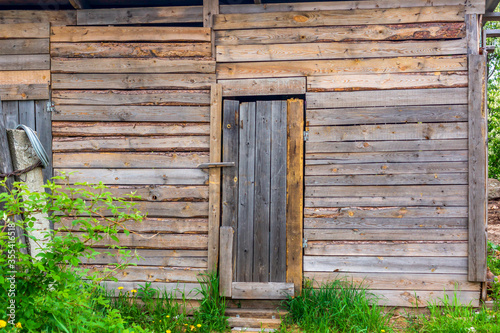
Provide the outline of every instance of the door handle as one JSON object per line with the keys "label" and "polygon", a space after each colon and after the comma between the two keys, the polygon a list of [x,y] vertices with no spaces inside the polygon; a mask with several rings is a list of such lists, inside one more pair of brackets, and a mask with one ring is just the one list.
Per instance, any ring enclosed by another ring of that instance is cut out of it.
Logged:
{"label": "door handle", "polygon": [[204,163],[197,166],[197,168],[201,169],[205,168],[209,168],[226,167],[235,167],[235,162],[216,162],[212,163]]}

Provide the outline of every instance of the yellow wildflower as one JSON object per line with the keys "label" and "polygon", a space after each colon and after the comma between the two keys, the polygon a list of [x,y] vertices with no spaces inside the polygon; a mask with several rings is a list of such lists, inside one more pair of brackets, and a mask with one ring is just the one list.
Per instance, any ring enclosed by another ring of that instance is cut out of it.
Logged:
{"label": "yellow wildflower", "polygon": [[381,332],[381,333],[385,333],[386,331],[382,329]]}
{"label": "yellow wildflower", "polygon": [[6,321],[2,320],[0,320],[0,328],[6,327],[7,323]]}
{"label": "yellow wildflower", "polygon": [[170,315],[166,315],[166,318],[170,318]]}
{"label": "yellow wildflower", "polygon": [[192,330],[196,329],[195,328],[195,326],[191,325],[190,328]]}
{"label": "yellow wildflower", "polygon": [[132,288],[131,293],[136,293],[138,291],[134,289],[133,290]]}
{"label": "yellow wildflower", "polygon": [[195,325],[199,328],[201,328],[203,326],[200,324]]}
{"label": "yellow wildflower", "polygon": [[166,330],[166,333],[171,333],[171,330]]}
{"label": "yellow wildflower", "polygon": [[22,326],[20,322],[19,321],[15,326],[16,328],[20,328],[21,330]]}
{"label": "yellow wildflower", "polygon": [[121,286],[116,289],[121,290],[124,288],[124,287]]}

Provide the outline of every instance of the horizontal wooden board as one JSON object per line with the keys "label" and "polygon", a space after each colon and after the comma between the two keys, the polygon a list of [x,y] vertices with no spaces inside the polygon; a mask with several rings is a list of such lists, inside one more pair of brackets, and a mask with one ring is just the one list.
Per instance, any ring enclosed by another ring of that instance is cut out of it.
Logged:
{"label": "horizontal wooden board", "polygon": [[459,162],[468,160],[467,150],[455,150],[453,151],[425,151],[403,152],[380,152],[358,153],[316,153],[306,154],[306,165],[333,164],[341,164],[345,163],[349,164],[368,163],[393,163],[402,162],[406,163],[419,162]]}
{"label": "horizontal wooden board", "polygon": [[462,71],[467,70],[467,64],[466,57],[462,56],[443,56],[439,57],[407,57],[385,58],[350,59],[332,60],[319,60],[255,62],[237,63],[217,63],[217,79],[258,78],[291,77],[302,76],[325,75],[363,74],[378,73],[408,73],[458,71]]}
{"label": "horizontal wooden board", "polygon": [[224,97],[237,96],[286,95],[305,94],[306,90],[306,80],[303,76],[299,78],[286,78],[264,79],[251,79],[229,80],[219,80],[218,83],[222,85],[223,95]]}
{"label": "horizontal wooden board", "polygon": [[[211,42],[210,28],[192,27],[121,27],[117,26],[93,27],[74,26],[70,27],[52,27],[50,41],[53,42],[143,42]],[[109,21],[104,24],[113,24]],[[151,24],[155,22],[147,22]]]}
{"label": "horizontal wooden board", "polygon": [[467,257],[360,257],[354,256],[350,257],[344,256],[304,256],[304,272],[337,272],[341,273],[346,272],[373,273],[397,273],[401,272],[408,273],[463,274],[467,272]]}
{"label": "horizontal wooden board", "polygon": [[341,279],[348,281],[352,281],[355,285],[365,287],[371,289],[400,290],[412,290],[410,291],[431,290],[440,291],[447,290],[451,291],[457,289],[463,291],[479,291],[480,287],[480,283],[468,282],[467,277],[461,274],[419,274],[415,273],[411,274],[375,273],[336,273],[314,272],[308,272],[304,274],[305,278],[312,280],[315,286]]}
{"label": "horizontal wooden board", "polygon": [[0,71],[16,71],[39,70],[50,70],[50,58],[49,54],[33,54],[31,55],[0,55]]}
{"label": "horizontal wooden board", "polygon": [[211,60],[186,60],[159,58],[52,58],[51,65],[51,69],[53,73],[215,73],[215,62]]}
{"label": "horizontal wooden board", "polygon": [[19,24],[0,24],[0,39],[6,39],[13,38],[11,39],[30,38],[49,38],[49,31],[50,31],[48,23],[21,23]]}
{"label": "horizontal wooden board", "polygon": [[[206,270],[193,268],[172,268],[158,267],[136,266],[128,266],[125,270],[119,271],[114,275],[120,282],[128,282],[132,281],[139,282],[181,282],[179,283],[188,282],[195,283],[202,279],[202,275],[206,274]],[[102,271],[106,268],[112,270],[115,266],[93,265],[84,265],[83,268],[88,268],[92,272],[97,272]]]}
{"label": "horizontal wooden board", "polygon": [[466,173],[468,169],[468,165],[467,162],[449,162],[445,163],[379,163],[357,164],[336,164],[314,165],[307,166],[305,169],[305,176],[338,175],[378,175],[411,174],[430,174],[433,176],[439,176],[440,174],[459,173]]}
{"label": "horizontal wooden board", "polygon": [[58,105],[52,116],[53,121],[137,121],[160,122],[209,122],[210,118],[210,108],[207,106],[125,106],[103,105]]}
{"label": "horizontal wooden board", "polygon": [[314,229],[304,229],[304,238],[310,241],[316,240],[321,241],[466,241],[468,236],[467,229],[444,228],[432,229],[400,229]]}
{"label": "horizontal wooden board", "polygon": [[449,186],[451,185],[441,186],[436,185],[432,186],[307,186],[305,189],[305,197],[315,198],[316,197],[334,197],[338,198],[347,197],[423,197],[435,197],[462,196],[467,195],[468,187],[463,185]]}
{"label": "horizontal wooden board", "polygon": [[174,136],[181,135],[192,136],[190,135],[199,136],[209,135],[209,124],[189,123],[159,123],[137,122],[73,122],[62,122],[54,121],[52,124],[52,135],[60,137],[69,136],[150,136],[165,135]]}
{"label": "horizontal wooden board", "polygon": [[48,84],[15,84],[11,85],[0,85],[0,100],[5,101],[14,100],[12,101],[21,100],[44,100],[49,99],[49,88]]}
{"label": "horizontal wooden board", "polygon": [[[169,295],[169,298],[184,300],[198,300],[203,298],[199,291],[201,287],[199,283],[178,283],[174,282],[170,283],[158,282],[152,282],[149,287],[160,292],[153,297],[158,298],[164,293]],[[124,282],[120,281],[116,282],[112,281],[105,281],[101,283],[107,291],[107,293],[112,295],[117,296],[121,293],[129,296],[134,294],[130,292],[133,290],[137,291],[144,287],[144,283],[135,281],[133,282]],[[119,286],[124,288],[122,290],[118,290]]]}
{"label": "horizontal wooden board", "polygon": [[145,151],[208,151],[210,143],[209,136],[164,136],[142,137],[124,136],[102,137],[54,137],[52,145],[52,152],[81,151],[122,151],[126,152]]}
{"label": "horizontal wooden board", "polygon": [[[189,218],[207,218],[208,214],[208,202],[159,202],[137,201],[134,206],[135,209],[149,217],[156,217]],[[110,217],[116,214],[102,206],[99,210],[99,215]]]}
{"label": "horizontal wooden board", "polygon": [[217,62],[237,62],[260,61],[305,60],[346,59],[376,58],[391,57],[435,56],[446,55],[460,55],[466,53],[466,46],[465,39],[456,39],[458,40],[435,41],[404,41],[400,42],[396,41],[387,42],[383,41],[374,42],[330,43],[332,42],[318,43],[280,44],[254,45],[242,45],[216,46],[216,56]]}
{"label": "horizontal wooden board", "polygon": [[468,79],[467,73],[463,72],[453,73],[437,73],[422,73],[416,74],[406,73],[384,74],[350,75],[322,76],[312,76],[307,78],[307,90],[311,92],[320,91],[360,90],[406,89],[413,88],[436,88],[459,87],[467,87]]}
{"label": "horizontal wooden board", "polygon": [[[142,249],[134,249],[131,253],[132,255],[136,254],[140,258],[134,258],[128,259],[119,253],[119,250],[113,249],[99,249],[97,248],[93,250],[97,252],[97,254],[94,259],[82,259],[82,263],[93,264],[98,264],[102,265],[129,262],[131,264],[135,264],[143,266],[183,267],[202,268],[207,268],[207,250],[172,250],[164,249],[160,250]],[[110,256],[107,252],[112,254],[115,256]]]}
{"label": "horizontal wooden board", "polygon": [[54,10],[50,4],[46,3],[42,3],[41,8],[34,10],[4,10],[0,11],[0,24],[22,24],[45,23],[50,23],[54,26],[72,25],[76,25],[76,11],[72,10]]}
{"label": "horizontal wooden board", "polygon": [[309,109],[324,108],[364,107],[391,106],[421,105],[458,104],[463,104],[467,103],[467,88],[444,88],[440,89],[421,89],[399,90],[369,91],[331,92],[311,92],[306,95]]}
{"label": "horizontal wooden board", "polygon": [[405,24],[389,25],[360,25],[317,27],[311,28],[285,28],[263,29],[235,30],[223,30],[215,32],[215,41],[216,45],[252,45],[275,44],[298,43],[325,42],[337,42],[371,40],[389,40],[393,41],[408,40],[452,39],[465,37],[465,23],[434,23]]}
{"label": "horizontal wooden board", "polygon": [[413,307],[419,307],[421,308],[427,306],[432,302],[438,304],[443,304],[443,300],[446,296],[449,305],[456,298],[457,302],[465,306],[479,307],[480,291],[463,291],[459,292],[450,289],[445,291],[411,291],[389,290],[371,290],[372,296],[370,297],[377,301],[380,306]]}
{"label": "horizontal wooden board", "polygon": [[129,169],[138,168],[195,168],[200,164],[209,162],[209,153],[200,152],[192,153],[187,153],[177,152],[173,153],[155,152],[105,152],[91,153],[78,152],[74,153],[54,153],[52,161],[54,168],[125,168]]}
{"label": "horizontal wooden board", "polygon": [[52,88],[55,89],[209,89],[210,85],[215,83],[215,74],[52,74]]}
{"label": "horizontal wooden board", "polygon": [[294,295],[294,283],[270,282],[233,282],[231,290],[232,298],[235,299],[287,299],[289,296]]}
{"label": "horizontal wooden board", "polygon": [[0,86],[13,85],[20,85],[43,84],[48,85],[50,82],[50,70],[41,70],[39,71],[8,71],[2,72],[2,75],[0,77]]}
{"label": "horizontal wooden board", "polygon": [[452,218],[454,217],[463,218],[468,216],[466,207],[382,207],[377,208],[361,207],[350,207],[348,208],[308,208],[304,210],[304,217],[308,218],[311,217],[338,218],[345,217],[364,218],[368,217],[373,218],[418,218],[439,217]]}
{"label": "horizontal wooden board", "polygon": [[467,218],[461,217],[426,217],[422,218],[416,217],[358,217],[345,216],[341,217],[329,217],[323,218],[319,217],[307,218],[304,219],[304,229],[371,229],[392,229],[396,228],[405,229],[419,229],[432,228],[436,229],[447,228],[459,228],[463,229],[467,228]]}
{"label": "horizontal wooden board", "polygon": [[4,40],[0,39],[0,55],[24,55],[49,54],[49,39],[47,38],[45,39],[6,39]]}
{"label": "horizontal wooden board", "polygon": [[423,7],[401,8],[375,9],[355,9],[347,12],[342,10],[322,11],[286,12],[276,13],[262,13],[258,15],[250,14],[222,14],[214,16],[214,30],[289,27],[310,27],[336,25],[390,24],[437,22],[458,22],[464,20],[464,8],[461,6],[443,6],[441,7]]}
{"label": "horizontal wooden board", "polygon": [[52,93],[52,100],[57,105],[67,104],[88,105],[209,105],[210,101],[210,96],[209,91],[199,90],[134,90],[130,91],[112,90],[54,90]]}
{"label": "horizontal wooden board", "polygon": [[380,256],[384,257],[388,256],[405,257],[462,257],[467,256],[467,242],[458,243],[446,242],[423,242],[419,243],[409,242],[336,242],[310,241],[304,251],[304,255],[323,256]]}
{"label": "horizontal wooden board", "polygon": [[467,105],[463,104],[450,105],[435,105],[374,107],[352,108],[320,109],[310,109],[306,110],[306,118],[310,126],[339,125],[351,125],[381,123],[381,124],[394,123],[436,122],[463,121],[467,121]]}
{"label": "horizontal wooden board", "polygon": [[62,172],[66,172],[70,184],[81,182],[97,183],[101,181],[105,184],[150,185],[202,185],[207,184],[208,179],[208,175],[206,171],[199,169],[55,169],[54,174],[59,176]]}
{"label": "horizontal wooden board", "polygon": [[78,20],[78,25],[101,25],[114,24],[118,25],[123,24],[137,24],[144,23],[148,24],[159,23],[190,23],[203,21],[203,10],[202,6],[170,6],[168,7],[155,7],[133,8],[112,8],[84,10],[79,10],[77,14]]}
{"label": "horizontal wooden board", "polygon": [[468,185],[468,177],[466,172],[462,173],[451,173],[417,174],[413,174],[411,167],[407,164],[403,164],[408,168],[406,173],[402,174],[356,175],[322,176],[305,176],[305,186],[312,186],[316,185],[323,186],[356,185],[403,185]]}
{"label": "horizontal wooden board", "polygon": [[50,51],[51,57],[86,58],[140,58],[144,57],[149,58],[187,57],[212,57],[210,43],[134,43],[126,42],[118,43],[114,42],[100,43],[95,42],[77,43],[66,43],[52,42]]}
{"label": "horizontal wooden board", "polygon": [[[309,138],[308,142],[356,141],[402,140],[424,140],[463,139],[467,139],[468,133],[467,122],[456,122],[452,123],[428,123],[406,124],[372,125],[338,126],[321,126],[309,128]],[[444,143],[444,150],[447,148]]]}

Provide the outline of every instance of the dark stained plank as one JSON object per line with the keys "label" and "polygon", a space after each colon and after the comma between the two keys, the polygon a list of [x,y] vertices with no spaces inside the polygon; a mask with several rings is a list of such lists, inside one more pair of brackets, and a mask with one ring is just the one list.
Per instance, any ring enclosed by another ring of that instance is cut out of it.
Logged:
{"label": "dark stained plank", "polygon": [[76,25],[76,11],[72,10],[53,10],[52,6],[48,3],[41,3],[41,9],[31,10],[4,10],[0,11],[0,24],[23,24],[44,23],[46,24],[50,22],[52,26],[71,25]]}
{"label": "dark stained plank", "polygon": [[16,127],[19,123],[19,112],[18,114],[19,102],[17,101],[4,101],[6,102],[2,102],[2,106],[4,117],[4,125],[6,129],[15,129]]}
{"label": "dark stained plank", "polygon": [[239,152],[240,156],[239,163],[238,218],[237,243],[238,244],[236,281],[241,282],[251,282],[253,275],[253,269],[254,221],[254,194],[255,172],[255,148],[256,142],[255,135],[256,103],[242,103],[240,106],[240,129]]}
{"label": "dark stained plank", "polygon": [[[19,110],[18,108],[19,116],[19,123],[27,126],[35,130],[35,102],[33,101],[19,101]],[[41,133],[40,132],[39,136],[43,134]]]}
{"label": "dark stained plank", "polygon": [[16,71],[39,70],[50,70],[50,58],[49,54],[35,54],[33,55],[0,55],[0,71]]}
{"label": "dark stained plank", "polygon": [[286,133],[287,123],[287,103],[284,101],[273,101],[272,106],[271,129],[271,190],[270,215],[270,282],[282,282],[286,281],[286,203],[287,149],[287,137]]}
{"label": "dark stained plank", "polygon": [[380,229],[394,229],[398,228],[408,230],[408,229],[451,228],[456,228],[467,229],[467,218],[463,217],[459,218],[455,217],[427,217],[423,218],[413,217],[348,217],[336,217],[322,218],[318,217],[305,219],[304,224],[304,229]]}
{"label": "dark stained plank", "polygon": [[48,38],[46,39],[8,39],[4,40],[0,39],[0,55],[28,55],[45,54],[49,53],[49,42]]}

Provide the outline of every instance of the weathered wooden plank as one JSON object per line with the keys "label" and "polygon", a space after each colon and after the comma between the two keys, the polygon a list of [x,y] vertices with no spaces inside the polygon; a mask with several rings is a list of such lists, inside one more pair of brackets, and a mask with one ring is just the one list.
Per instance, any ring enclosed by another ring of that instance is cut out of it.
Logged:
{"label": "weathered wooden plank", "polygon": [[404,164],[407,169],[405,174],[390,174],[358,175],[321,176],[305,176],[305,186],[312,186],[317,185],[321,186],[354,185],[385,185],[389,184],[394,185],[464,185],[468,184],[468,176],[467,172],[459,173],[455,173],[413,174],[411,168],[408,164]]}
{"label": "weathered wooden plank", "polygon": [[423,242],[419,243],[407,242],[336,242],[310,241],[304,251],[304,255],[307,256],[311,255],[316,256],[365,256],[368,254],[374,256],[419,257],[463,257],[467,256],[467,248],[468,246],[466,242],[457,243],[445,242]]}
{"label": "weathered wooden plank", "polygon": [[232,282],[232,299],[286,299],[290,296],[294,296],[294,284],[292,283],[266,282],[268,283],[256,282]]}
{"label": "weathered wooden plank", "polygon": [[49,38],[45,39],[6,39],[4,40],[0,39],[0,55],[24,55],[49,54]]}
{"label": "weathered wooden plank", "polygon": [[308,186],[305,190],[305,197],[364,197],[362,196],[371,197],[380,197],[384,196],[391,197],[420,196],[466,196],[468,191],[466,186],[462,185],[448,186],[439,186],[434,186],[332,186]]}
{"label": "weathered wooden plank", "polygon": [[219,0],[203,0],[203,26],[206,27],[212,27],[213,25],[213,16],[219,14]]}
{"label": "weathered wooden plank", "polygon": [[467,162],[449,162],[447,163],[380,163],[358,164],[344,164],[312,165],[306,167],[305,172],[306,176],[323,175],[384,175],[405,174],[409,173],[414,174],[431,174],[432,176],[436,175],[455,173],[466,173],[468,169],[468,165]]}
{"label": "weathered wooden plank", "polygon": [[16,71],[39,70],[50,70],[50,58],[49,54],[36,54],[34,55],[0,55],[0,71]]}
{"label": "weathered wooden plank", "polygon": [[373,218],[377,217],[386,218],[416,218],[439,217],[455,217],[459,218],[468,217],[468,213],[465,207],[393,207],[370,208],[362,207],[351,207],[347,208],[324,208],[320,209],[316,208],[305,209],[304,217],[322,217],[327,218],[350,217],[359,218],[368,217]]}
{"label": "weathered wooden plank", "polygon": [[370,289],[401,290],[409,290],[413,291],[430,290],[440,291],[445,290],[455,290],[455,288],[462,291],[479,291],[479,284],[468,282],[466,276],[462,274],[415,274],[371,273],[339,273],[309,272],[303,274],[309,279],[314,280],[314,284],[318,285],[340,279],[345,279],[352,282],[356,285],[360,285]]}
{"label": "weathered wooden plank", "polygon": [[461,217],[425,217],[421,218],[417,217],[340,217],[318,218],[320,217],[306,218],[304,221],[304,228],[307,229],[368,229],[372,228],[379,229],[393,229],[398,228],[405,229],[444,228],[459,228],[463,229],[467,228],[467,218]]}
{"label": "weathered wooden plank", "polygon": [[167,135],[171,136],[182,135],[192,135],[201,136],[209,135],[209,124],[189,123],[159,123],[137,122],[84,122],[58,122],[54,121],[52,125],[53,136],[59,136],[61,137],[68,136],[148,136]]}
{"label": "weathered wooden plank", "polygon": [[198,90],[191,91],[187,90],[134,90],[130,91],[110,90],[54,90],[52,93],[52,99],[56,105],[68,104],[87,105],[107,105],[111,104],[116,105],[210,105],[210,96],[208,91]]}
{"label": "weathered wooden plank", "polygon": [[0,39],[6,39],[13,38],[11,39],[30,38],[49,38],[50,32],[49,26],[48,22],[46,23],[33,23],[11,24],[0,24]]}
{"label": "weathered wooden plank", "polygon": [[467,229],[457,229],[453,228],[443,229],[431,229],[426,229],[411,230],[403,229],[321,229],[304,229],[304,237],[310,241],[316,240],[325,241],[467,241]]}
{"label": "weathered wooden plank", "polygon": [[424,73],[414,74],[408,73],[353,75],[319,76],[312,76],[307,78],[307,90],[311,92],[320,91],[359,90],[390,89],[425,88],[438,88],[461,87],[467,86],[468,77],[466,72],[449,73],[447,72],[441,73],[438,72],[434,73]]}
{"label": "weathered wooden plank", "polygon": [[[164,217],[181,218],[206,218],[208,215],[208,204],[205,202],[157,202],[140,201],[136,202],[134,208],[143,213],[151,217],[159,217],[166,218]],[[116,216],[116,214],[110,210],[106,209],[106,207],[98,208],[98,216]]]}
{"label": "weathered wooden plank", "polygon": [[125,153],[121,152],[100,152],[96,153],[56,153],[53,157],[53,165],[57,168],[150,168],[195,168],[200,164],[209,162],[209,153],[198,152],[194,153],[184,153],[178,152],[172,153],[152,152],[129,152]]}
{"label": "weathered wooden plank", "polygon": [[277,61],[290,60],[310,60],[372,58],[395,57],[430,56],[453,55],[460,55],[466,53],[466,46],[465,39],[456,39],[458,40],[435,41],[401,41],[387,42],[383,41],[371,42],[341,43],[333,43],[329,42],[323,43],[279,44],[255,45],[241,45],[217,46],[216,51],[216,56],[217,62]]}
{"label": "weathered wooden plank", "polygon": [[[160,292],[154,296],[158,297],[164,293],[171,295],[172,299],[188,300],[201,299],[202,297],[199,292],[200,288],[200,283],[180,283],[174,282],[170,283],[156,282],[151,283],[151,287]],[[116,282],[112,281],[104,281],[102,284],[110,295],[118,296],[120,293],[129,295],[132,290],[138,291],[145,284],[136,281],[132,282],[124,282],[120,281]],[[123,290],[118,290],[118,287],[123,287]]]}
{"label": "weathered wooden plank", "polygon": [[305,94],[306,86],[306,79],[302,77],[300,78],[286,78],[264,79],[256,79],[224,80],[217,81],[222,85],[223,91],[223,95],[228,97],[233,96],[237,96],[284,95]]}
{"label": "weathered wooden plank", "polygon": [[238,177],[239,181],[238,206],[238,218],[237,241],[238,248],[237,257],[237,264],[236,281],[241,282],[248,282],[252,281],[253,268],[254,220],[254,193],[255,171],[255,125],[256,113],[255,102],[251,103],[243,103],[240,105],[239,152],[240,156],[239,163]]}
{"label": "weathered wooden plank", "polygon": [[[198,27],[123,27],[117,26],[97,27],[85,26],[87,27],[77,26],[70,27],[52,27],[50,40],[53,42],[71,42],[75,43],[82,42],[210,42],[211,38],[210,29]],[[116,13],[120,9],[111,9]],[[112,24],[109,20],[104,24]],[[149,20],[148,24],[155,23]]]}
{"label": "weathered wooden plank", "polygon": [[52,10],[51,5],[42,4],[42,10],[39,9],[35,10],[2,10],[0,13],[0,24],[24,24],[43,23],[45,24],[50,22],[52,26],[75,25],[76,23],[76,11],[72,10]]}
{"label": "weathered wooden plank", "polygon": [[455,122],[453,123],[425,123],[409,124],[369,125],[347,126],[331,126],[309,127],[309,138],[308,142],[350,141],[408,140],[461,139],[467,139],[467,122]]}
{"label": "weathered wooden plank", "polygon": [[442,304],[445,297],[450,301],[456,298],[461,305],[466,306],[479,307],[480,305],[479,301],[480,297],[479,291],[457,291],[449,289],[445,291],[411,291],[383,290],[373,290],[369,291],[374,295],[372,297],[377,300],[378,304],[385,306],[412,307],[425,307],[431,302]]}
{"label": "weathered wooden plank", "polygon": [[206,106],[127,106],[94,105],[58,105],[52,119],[58,121],[137,121],[160,122],[209,122],[210,107]]}
{"label": "weathered wooden plank", "polygon": [[19,101],[19,110],[18,108],[19,116],[19,123],[27,126],[33,129],[35,129],[35,102],[33,101]]}
{"label": "weathered wooden plank", "polygon": [[4,119],[4,123],[5,129],[15,129],[15,128],[19,122],[18,109],[18,101],[4,101],[6,102],[2,102],[2,110]]}
{"label": "weathered wooden plank", "polygon": [[415,206],[445,206],[449,207],[456,206],[463,207],[467,205],[467,199],[466,195],[461,196],[455,195],[445,196],[447,195],[439,196],[425,197],[418,195],[410,197],[410,196],[401,197],[393,196],[386,196],[370,197],[366,196],[358,197],[333,197],[335,198],[325,197],[313,198],[309,197],[304,200],[304,204],[306,208],[321,207],[341,207],[352,206],[375,207],[400,206],[410,207]]}
{"label": "weathered wooden plank", "polygon": [[410,273],[459,274],[464,274],[467,266],[467,257],[360,257],[354,256],[350,257],[346,256],[304,256],[304,271],[309,272],[349,272],[372,273],[395,273],[399,272]]}
{"label": "weathered wooden plank", "polygon": [[28,85],[41,84],[48,85],[50,82],[50,70],[41,70],[39,71],[6,71],[2,72],[2,76],[0,78],[0,86],[9,85]]}
{"label": "weathered wooden plank", "polygon": [[117,8],[101,9],[79,10],[77,14],[78,21],[78,25],[103,25],[112,24],[116,25],[125,24],[139,24],[144,23],[148,24],[159,23],[190,23],[203,21],[203,11],[202,6],[172,6],[170,7],[154,7],[132,8]]}
{"label": "weathered wooden plank", "polygon": [[309,126],[364,124],[380,123],[396,123],[405,122],[409,123],[422,122],[447,122],[451,120],[456,121],[467,121],[467,104],[457,105],[435,105],[387,107],[340,108],[338,109],[310,109],[306,110],[306,116]]}
{"label": "weathered wooden plank", "polygon": [[215,62],[211,60],[184,60],[160,58],[52,58],[51,65],[52,72],[57,73],[215,73]]}
{"label": "weathered wooden plank", "polygon": [[371,91],[330,92],[313,92],[307,93],[308,107],[312,109],[319,108],[333,108],[356,107],[396,106],[417,105],[460,104],[467,104],[467,88],[444,88],[442,89],[421,89],[399,90]]}
{"label": "weathered wooden plank", "polygon": [[59,176],[62,172],[66,172],[70,184],[81,182],[97,183],[101,181],[105,184],[124,184],[151,185],[155,184],[160,185],[202,185],[206,184],[208,180],[208,176],[206,172],[200,169],[61,169],[57,168],[54,173]]}
{"label": "weathered wooden plank", "polygon": [[53,152],[68,152],[77,151],[81,152],[88,151],[112,151],[116,152],[121,151],[127,152],[142,151],[208,151],[209,147],[209,136],[152,136],[144,137],[122,136],[113,136],[111,137],[55,137],[53,141]]}
{"label": "weathered wooden plank", "polygon": [[458,71],[462,71],[467,70],[467,64],[466,57],[462,56],[442,56],[440,57],[408,57],[386,58],[351,59],[329,60],[324,60],[282,61],[260,62],[234,63],[225,63],[217,64],[217,79],[259,78],[290,77],[321,75],[363,74],[374,73],[408,73]]}
{"label": "weathered wooden plank", "polygon": [[231,297],[233,276],[233,249],[234,229],[229,226],[222,226],[220,229],[220,242],[221,246],[220,253],[220,268],[219,272],[220,280],[220,296]]}
{"label": "weathered wooden plank", "polygon": [[[198,282],[202,275],[206,274],[206,270],[193,268],[193,269],[172,268],[160,267],[136,266],[128,266],[125,270],[117,272],[116,276],[120,282],[153,282],[151,283],[160,282],[175,282],[182,283],[189,282],[194,283]],[[116,266],[96,265],[83,265],[82,268],[88,268],[92,272],[97,272],[102,271],[106,268],[112,270]]]}
{"label": "weathered wooden plank", "polygon": [[50,53],[52,57],[85,58],[139,58],[144,57],[157,58],[180,57],[211,57],[211,52],[210,43],[142,43],[124,42],[120,43],[112,42],[102,43],[104,42],[67,43],[51,42]]}
{"label": "weathered wooden plank", "polygon": [[35,103],[35,129],[39,134],[39,138],[41,143],[48,155],[50,165],[42,170],[45,182],[50,179],[53,175],[52,140],[52,134],[51,127],[52,123],[51,119],[52,113],[47,108],[48,100],[36,100]]}
{"label": "weathered wooden plank", "polygon": [[286,208],[287,150],[287,103],[284,101],[272,101],[271,131],[271,148],[270,185],[270,231],[269,235],[270,243],[270,269],[270,282],[281,282],[286,281]]}
{"label": "weathered wooden plank", "polygon": [[255,158],[255,183],[254,190],[255,194],[254,201],[254,243],[253,248],[254,252],[253,259],[253,282],[270,282],[269,278],[270,244],[269,245],[270,217],[271,171],[271,145],[272,113],[272,101],[257,101],[256,107],[255,134],[256,141],[255,146],[256,151]]}
{"label": "weathered wooden plank", "polygon": [[329,164],[340,164],[345,163],[349,164],[366,163],[392,163],[403,162],[407,163],[418,162],[453,162],[468,161],[467,150],[456,150],[452,151],[432,151],[398,152],[381,152],[359,153],[318,153],[306,154],[306,165]]}
{"label": "weathered wooden plank", "polygon": [[[30,100],[49,99],[49,88],[48,84],[15,84],[11,85],[0,85],[0,96],[1,100],[5,101],[22,100]],[[2,72],[2,76],[5,72]]]}
{"label": "weathered wooden plank", "polygon": [[300,293],[302,287],[303,265],[302,237],[303,229],[303,203],[304,189],[303,185],[304,169],[304,147],[303,143],[304,127],[304,109],[303,100],[297,99],[291,99],[287,101],[287,148],[286,211],[286,249],[287,266],[286,281],[294,284],[295,292]]}

